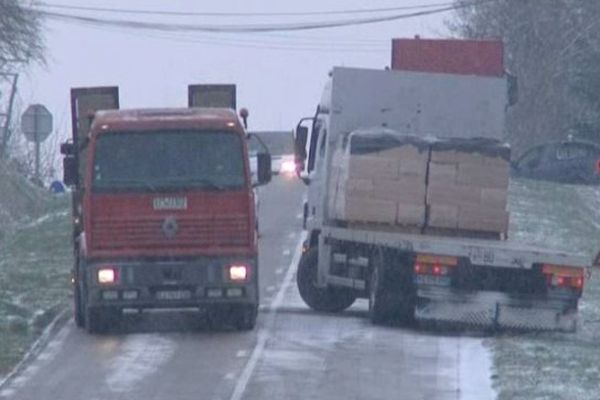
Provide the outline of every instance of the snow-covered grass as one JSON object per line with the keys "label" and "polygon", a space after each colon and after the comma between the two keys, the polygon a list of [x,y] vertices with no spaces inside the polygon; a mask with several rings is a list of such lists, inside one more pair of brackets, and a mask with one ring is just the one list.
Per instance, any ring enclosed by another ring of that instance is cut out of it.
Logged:
{"label": "snow-covered grass", "polygon": [[70,291],[69,276],[72,263],[69,198],[65,196],[52,198],[49,194],[44,200],[44,213],[40,215],[21,216],[18,223],[6,224],[2,227],[2,238],[0,242],[0,377],[16,364],[45,327],[52,319],[67,303]]}
{"label": "snow-covered grass", "polygon": [[[600,270],[587,283],[580,305],[580,323],[577,334],[536,333],[500,336],[494,339],[494,384],[498,392],[498,400],[563,400],[600,399],[600,316]],[[600,246],[600,188],[594,187],[563,185],[525,180],[512,181],[510,202],[512,239],[547,247],[582,253],[591,260]]]}

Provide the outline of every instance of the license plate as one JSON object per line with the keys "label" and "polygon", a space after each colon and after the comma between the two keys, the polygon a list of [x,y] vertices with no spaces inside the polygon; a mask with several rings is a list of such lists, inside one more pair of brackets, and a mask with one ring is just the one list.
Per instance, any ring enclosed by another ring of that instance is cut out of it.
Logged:
{"label": "license plate", "polygon": [[156,294],[156,298],[159,300],[186,300],[191,298],[191,291],[187,290],[173,290],[171,291],[157,291]]}
{"label": "license plate", "polygon": [[451,285],[451,278],[449,277],[439,276],[419,275],[415,277],[415,284],[426,285],[449,286]]}

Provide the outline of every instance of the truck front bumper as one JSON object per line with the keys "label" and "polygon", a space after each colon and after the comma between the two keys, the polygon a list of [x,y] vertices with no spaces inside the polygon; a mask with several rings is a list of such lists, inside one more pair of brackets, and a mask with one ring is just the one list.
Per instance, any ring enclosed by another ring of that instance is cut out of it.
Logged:
{"label": "truck front bumper", "polygon": [[[162,308],[201,308],[216,304],[239,304],[258,305],[258,265],[256,259],[245,259],[222,257],[217,258],[205,257],[186,260],[168,261],[157,260],[96,262],[87,264],[85,269],[87,292],[86,302],[88,307],[113,307],[125,309]],[[107,266],[117,268],[119,279],[113,284],[100,284],[97,275],[98,270]],[[228,266],[239,264],[247,266],[249,275],[245,281],[232,281],[228,275]]]}
{"label": "truck front bumper", "polygon": [[417,304],[415,312],[415,316],[418,321],[426,322],[459,324],[481,328],[525,330],[554,330],[568,332],[576,331],[577,319],[577,303],[578,297],[568,293],[554,293],[543,296],[516,295],[499,292],[487,291],[467,292],[451,288],[422,285],[417,288]]}

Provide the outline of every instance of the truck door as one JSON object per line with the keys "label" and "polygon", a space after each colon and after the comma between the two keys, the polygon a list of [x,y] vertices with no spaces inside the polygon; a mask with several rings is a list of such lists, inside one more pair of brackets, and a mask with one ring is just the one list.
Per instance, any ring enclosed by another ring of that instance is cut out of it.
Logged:
{"label": "truck door", "polygon": [[309,181],[310,181],[307,198],[308,208],[307,223],[317,226],[321,225],[324,215],[324,209],[326,202],[324,198],[327,173],[325,173],[327,148],[327,130],[325,121],[317,117],[313,126],[309,151],[309,156],[307,164]]}

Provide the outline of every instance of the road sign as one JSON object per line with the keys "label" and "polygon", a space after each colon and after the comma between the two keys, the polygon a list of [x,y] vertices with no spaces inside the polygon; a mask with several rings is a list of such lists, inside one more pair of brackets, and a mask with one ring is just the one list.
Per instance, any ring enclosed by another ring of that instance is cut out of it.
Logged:
{"label": "road sign", "polygon": [[26,138],[30,141],[36,142],[38,143],[43,141],[51,134],[53,127],[53,120],[52,115],[45,106],[39,104],[35,104],[29,106],[23,114],[21,118],[21,128]]}

